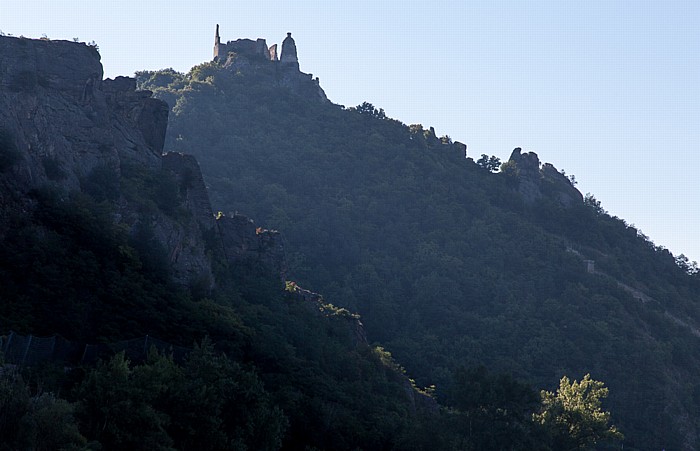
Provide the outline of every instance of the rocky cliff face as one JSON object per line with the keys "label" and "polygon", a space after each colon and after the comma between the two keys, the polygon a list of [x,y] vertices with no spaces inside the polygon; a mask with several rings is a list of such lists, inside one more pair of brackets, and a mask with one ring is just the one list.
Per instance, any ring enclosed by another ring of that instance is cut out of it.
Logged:
{"label": "rocky cliff face", "polygon": [[287,269],[283,243],[281,236],[277,231],[264,229],[256,226],[254,222],[246,216],[237,214],[227,216],[219,215],[216,221],[222,244],[224,254],[228,262],[234,264],[242,262],[257,262],[281,280],[285,281]]}
{"label": "rocky cliff face", "polygon": [[[169,108],[165,102],[151,97],[151,91],[137,91],[135,79],[124,77],[103,80],[99,53],[92,47],[81,43],[0,37],[0,224],[0,232],[12,216],[28,214],[33,207],[29,191],[48,188],[66,193],[76,190],[97,193],[116,204],[115,220],[133,231],[147,227],[166,249],[174,278],[178,283],[214,285],[210,258],[221,257],[232,263],[254,260],[283,280],[287,271],[280,233],[259,228],[249,219],[239,215],[214,217],[206,188],[198,163],[194,157],[177,153],[163,153]],[[173,200],[154,208],[148,193],[133,192],[149,185]]]}
{"label": "rocky cliff face", "polygon": [[[163,147],[169,110],[167,104],[151,97],[150,91],[136,91],[134,79],[122,77],[112,80],[102,80],[103,72],[99,55],[95,49],[84,44],[65,41],[33,40],[0,36],[0,160],[6,161],[1,174],[3,215],[0,219],[0,225],[16,214],[32,210],[30,190],[47,188],[67,193],[76,190],[98,192],[116,205],[115,220],[132,229],[147,225],[165,246],[171,258],[173,274],[178,282],[185,284],[201,278],[212,280],[211,266],[198,225],[189,218],[202,215],[202,210],[185,201],[190,216],[176,218],[160,209],[150,209],[146,214],[139,200],[125,194],[126,179],[122,173],[126,166],[136,166],[150,172],[156,180],[160,177]],[[182,190],[187,200],[188,188]],[[199,173],[196,165],[192,171]]]}
{"label": "rocky cliff face", "polygon": [[521,148],[515,148],[510,157],[509,162],[515,166],[518,183],[518,189],[526,202],[531,203],[544,197],[554,199],[559,202],[562,206],[567,207],[583,202],[583,196],[566,176],[558,171],[553,165],[546,163],[541,166],[537,154],[533,152],[521,153]]}
{"label": "rocky cliff face", "polygon": [[[119,146],[128,140],[138,147],[139,141],[124,123],[119,125],[128,132],[115,134],[108,105],[100,89],[102,70],[99,54],[89,46],[62,41],[36,41],[20,38],[0,37],[0,122],[5,139],[5,153],[10,152],[10,147],[19,154],[10,171],[5,172],[21,188],[35,187],[59,177],[63,186],[79,188],[81,177],[86,176],[97,164],[106,165],[117,170],[119,165]],[[60,177],[51,175],[46,162],[54,162],[60,165]],[[155,165],[155,154],[150,162]]]}

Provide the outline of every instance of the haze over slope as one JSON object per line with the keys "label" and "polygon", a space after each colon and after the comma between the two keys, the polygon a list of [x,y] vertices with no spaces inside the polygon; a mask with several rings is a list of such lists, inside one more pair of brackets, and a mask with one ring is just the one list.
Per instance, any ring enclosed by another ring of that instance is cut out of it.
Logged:
{"label": "haze over slope", "polygon": [[[693,376],[700,371],[698,344],[700,280],[691,267],[655,245],[622,220],[608,216],[594,198],[581,199],[567,179],[550,166],[540,166],[536,155],[517,152],[501,172],[496,174],[464,156],[464,147],[421,126],[408,126],[391,119],[369,104],[347,110],[309,94],[310,90],[284,83],[265,61],[236,54],[220,64],[202,64],[186,75],[166,71],[140,74],[140,83],[172,106],[166,146],[198,156],[216,210],[247,212],[264,224],[285,231],[291,277],[323,294],[335,304],[360,312],[370,337],[382,343],[421,385],[437,384],[438,398],[448,402],[455,368],[483,364],[494,370],[510,372],[538,386],[552,387],[564,373],[576,377],[589,372],[611,386],[610,404],[626,437],[626,449],[696,448],[700,422],[700,385]],[[584,260],[594,260],[595,272],[587,272]]]}
{"label": "haze over slope", "polygon": [[[68,41],[33,40],[0,36],[0,335],[0,448],[12,449],[221,450],[403,448],[399,443],[419,440],[422,421],[437,417],[424,417],[421,399],[434,411],[437,405],[418,392],[386,353],[367,344],[357,317],[304,291],[286,292],[278,270],[284,266],[276,235],[240,215],[214,218],[196,159],[176,153],[162,155],[168,108],[147,91],[136,91],[135,79],[103,80],[100,56],[94,46]],[[151,335],[181,347],[176,362],[167,345],[147,350],[148,339],[137,352],[117,353],[112,344]],[[83,356],[99,342],[107,352],[97,366]],[[84,351],[73,359],[59,345],[67,339]],[[58,334],[65,340],[35,339]]]}

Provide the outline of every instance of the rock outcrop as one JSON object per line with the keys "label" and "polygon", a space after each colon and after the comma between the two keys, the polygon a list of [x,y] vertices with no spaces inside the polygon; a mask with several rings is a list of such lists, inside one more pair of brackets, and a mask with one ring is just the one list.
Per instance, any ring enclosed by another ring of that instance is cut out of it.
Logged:
{"label": "rock outcrop", "polygon": [[[79,187],[81,177],[86,176],[97,164],[119,169],[119,141],[126,140],[132,141],[135,148],[144,143],[128,133],[116,134],[104,94],[100,90],[102,71],[99,54],[89,46],[63,41],[38,41],[21,38],[0,37],[0,126],[6,139],[22,157],[3,175],[13,181],[16,188],[25,190],[38,187],[53,178],[46,170],[44,161],[59,163],[62,184],[75,188]],[[122,128],[130,128],[125,124],[120,124]]]}
{"label": "rock outcrop", "polygon": [[514,176],[518,179],[518,190],[527,203],[532,203],[544,197],[553,199],[565,207],[583,203],[583,196],[573,185],[571,180],[557,170],[553,165],[546,163],[541,166],[537,154],[533,152],[521,153],[521,148],[514,148],[508,163],[515,166]]}
{"label": "rock outcrop", "polygon": [[223,252],[228,263],[233,264],[248,262],[258,263],[266,270],[282,281],[286,278],[287,269],[282,238],[278,231],[264,229],[256,226],[254,222],[246,216],[237,214],[227,216],[219,215],[216,221],[223,248]]}
{"label": "rock outcrop", "polygon": [[177,219],[173,213],[150,209],[145,215],[143,205],[123,194],[124,184],[134,181],[125,179],[122,173],[125,167],[138,167],[158,178],[164,164],[169,169],[176,169],[172,158],[162,161],[162,154],[169,110],[167,104],[151,97],[151,91],[136,91],[135,79],[124,77],[102,80],[103,71],[97,49],[85,44],[66,41],[34,40],[0,36],[0,133],[2,144],[0,151],[11,163],[3,166],[0,180],[3,214],[0,218],[0,235],[4,221],[13,215],[30,213],[32,209],[30,190],[48,188],[65,192],[110,186],[109,198],[116,206],[115,220],[133,232],[142,227],[151,228],[170,256],[174,279],[183,285],[198,280],[213,280],[210,260],[207,255],[202,231],[194,217],[207,218],[214,224],[208,202],[201,206],[203,184],[197,163],[186,159],[176,176],[183,182],[187,168],[194,183],[201,182],[194,190],[181,184],[185,205],[180,206],[190,214]]}
{"label": "rock outcrop", "polygon": [[287,291],[293,299],[302,302],[312,311],[317,314],[347,321],[349,324],[349,337],[355,347],[360,346],[369,346],[364,326],[360,320],[359,315],[355,315],[344,309],[336,307],[326,303],[322,295],[300,287],[293,282],[287,282]]}
{"label": "rock outcrop", "polygon": [[168,243],[170,263],[183,280],[195,281],[201,284],[212,286],[214,281],[210,260],[211,256],[218,257],[223,254],[216,223],[205,184],[198,162],[193,156],[169,151],[162,156],[162,170],[168,172],[174,176],[185,209],[188,214],[180,219],[180,223],[186,225],[181,229],[188,231],[191,235],[166,234],[161,237]]}
{"label": "rock outcrop", "polygon": [[[287,272],[281,236],[278,232],[259,228],[249,219],[240,215],[214,217],[205,184],[198,163],[194,157],[177,153],[163,153],[169,108],[166,103],[152,97],[151,91],[137,91],[135,79],[126,77],[102,80],[103,73],[99,55],[94,48],[81,43],[5,37],[0,37],[0,182],[4,189],[0,190],[0,235],[3,223],[13,214],[32,211],[26,193],[33,189],[48,187],[66,191],[85,190],[88,183],[99,186],[113,179],[116,185],[111,197],[117,209],[115,220],[134,232],[145,227],[152,230],[155,237],[166,248],[174,279],[181,284],[214,285],[211,258],[224,258],[230,263],[257,262],[283,281]],[[143,184],[138,178],[144,170],[150,173],[150,179],[173,191],[170,197],[179,205],[169,205],[167,209],[143,208],[139,200],[122,192],[125,184]],[[274,65],[265,41],[240,40],[230,44],[231,48],[252,57],[255,64],[263,60]],[[15,192],[14,198],[22,200],[11,205],[7,192]],[[137,167],[133,174],[123,174],[124,168]]]}
{"label": "rock outcrop", "polygon": [[168,105],[162,101],[151,97],[153,92],[147,90],[141,91],[136,91],[136,81],[134,78],[118,76],[114,80],[108,79],[102,82],[101,90],[105,93],[107,101],[114,111],[119,113],[134,124],[142,134],[145,142],[155,155],[160,155],[163,149],[168,120],[169,110]]}
{"label": "rock outcrop", "polygon": [[210,230],[216,227],[216,223],[205,183],[200,168],[199,164],[194,156],[175,152],[169,152],[162,155],[162,168],[174,174],[184,198],[185,206],[192,216],[204,230]]}

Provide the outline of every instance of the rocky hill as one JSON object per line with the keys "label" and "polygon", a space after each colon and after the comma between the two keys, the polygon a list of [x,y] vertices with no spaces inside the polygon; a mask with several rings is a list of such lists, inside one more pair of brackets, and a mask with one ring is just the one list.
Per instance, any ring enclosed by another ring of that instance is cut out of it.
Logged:
{"label": "rocky hill", "polygon": [[418,431],[437,420],[437,403],[414,386],[387,352],[369,345],[359,316],[330,304],[319,295],[284,282],[287,265],[280,233],[257,227],[253,221],[237,213],[214,215],[199,166],[192,156],[175,152],[163,153],[169,107],[146,90],[137,90],[134,78],[103,79],[99,53],[92,46],[74,42],[0,37],[0,286],[0,343],[18,337],[59,335],[75,343],[109,343],[152,335],[172,345],[192,350],[182,363],[153,349],[146,361],[128,362],[122,353],[99,365],[67,371],[66,363],[17,369],[12,364],[0,371],[0,436],[9,448],[172,449],[389,449],[423,436]]}
{"label": "rocky hill", "polygon": [[589,372],[610,386],[608,405],[625,436],[624,449],[697,449],[700,426],[700,385],[692,381],[700,366],[696,329],[700,322],[700,279],[669,252],[619,218],[609,216],[593,196],[583,197],[570,179],[535,154],[516,149],[501,170],[465,155],[466,147],[421,125],[403,125],[369,103],[347,108],[273,82],[275,77],[258,77],[255,70],[230,70],[234,67],[255,67],[248,56],[234,53],[181,74],[169,70],[139,73],[139,84],[172,107],[166,142],[171,149],[197,155],[216,210],[246,212],[284,233],[290,277],[324,294],[338,305],[361,314],[371,340],[376,340],[403,364],[421,387],[435,384],[438,400],[454,407],[459,401],[459,369],[484,365],[492,371],[509,373],[535,387],[555,387],[563,374],[579,377]]}

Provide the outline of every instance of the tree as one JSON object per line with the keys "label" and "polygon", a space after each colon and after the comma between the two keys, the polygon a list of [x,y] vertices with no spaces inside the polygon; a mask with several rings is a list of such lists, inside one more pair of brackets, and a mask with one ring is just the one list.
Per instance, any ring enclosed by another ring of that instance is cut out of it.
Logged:
{"label": "tree", "polygon": [[490,374],[484,366],[471,369],[459,368],[454,375],[454,387],[452,391],[452,401],[461,419],[459,428],[464,436],[464,441],[461,446],[466,449],[481,450],[499,449],[522,450],[540,449],[532,419],[532,412],[536,409],[538,402],[537,393],[527,385],[519,382],[505,374]]}
{"label": "tree", "polygon": [[386,114],[382,108],[378,109],[374,107],[374,105],[366,101],[354,108],[356,111],[361,114],[370,116],[377,119],[386,119]]}
{"label": "tree", "polygon": [[29,386],[15,369],[5,367],[0,375],[0,438],[0,449],[29,449],[38,451],[60,449],[85,449],[86,440],[79,432],[77,423],[73,413],[74,405],[63,399],[58,398],[52,393],[38,393],[32,394]]}
{"label": "tree", "polygon": [[600,201],[595,198],[593,194],[587,192],[584,199],[584,205],[590,208],[598,215],[603,215],[608,213],[602,208]]}
{"label": "tree", "polygon": [[683,254],[678,255],[680,256],[675,257],[675,261],[677,266],[686,273],[690,275],[697,274],[700,270],[696,261],[691,262],[689,258]]}
{"label": "tree", "polygon": [[122,352],[97,366],[76,389],[76,395],[79,401],[77,411],[83,425],[84,431],[89,439],[98,441],[107,449],[153,449],[170,450],[172,442],[165,429],[169,421],[169,417],[153,408],[152,401],[167,392],[172,384],[173,376],[161,372],[159,381],[154,378],[147,380],[141,371],[135,372],[125,354]]}
{"label": "tree", "polygon": [[489,156],[485,154],[482,154],[481,158],[475,163],[484,169],[485,169],[491,172],[497,172],[501,164],[500,158],[493,156]]}
{"label": "tree", "polygon": [[546,429],[552,440],[552,448],[562,450],[580,450],[591,449],[599,443],[621,440],[623,436],[614,425],[609,425],[610,419],[610,413],[602,409],[602,400],[608,396],[608,391],[603,382],[593,380],[589,373],[579,382],[575,381],[571,382],[567,376],[562,377],[556,394],[548,391],[541,391],[542,405],[542,411],[533,416],[534,420],[539,423]]}

